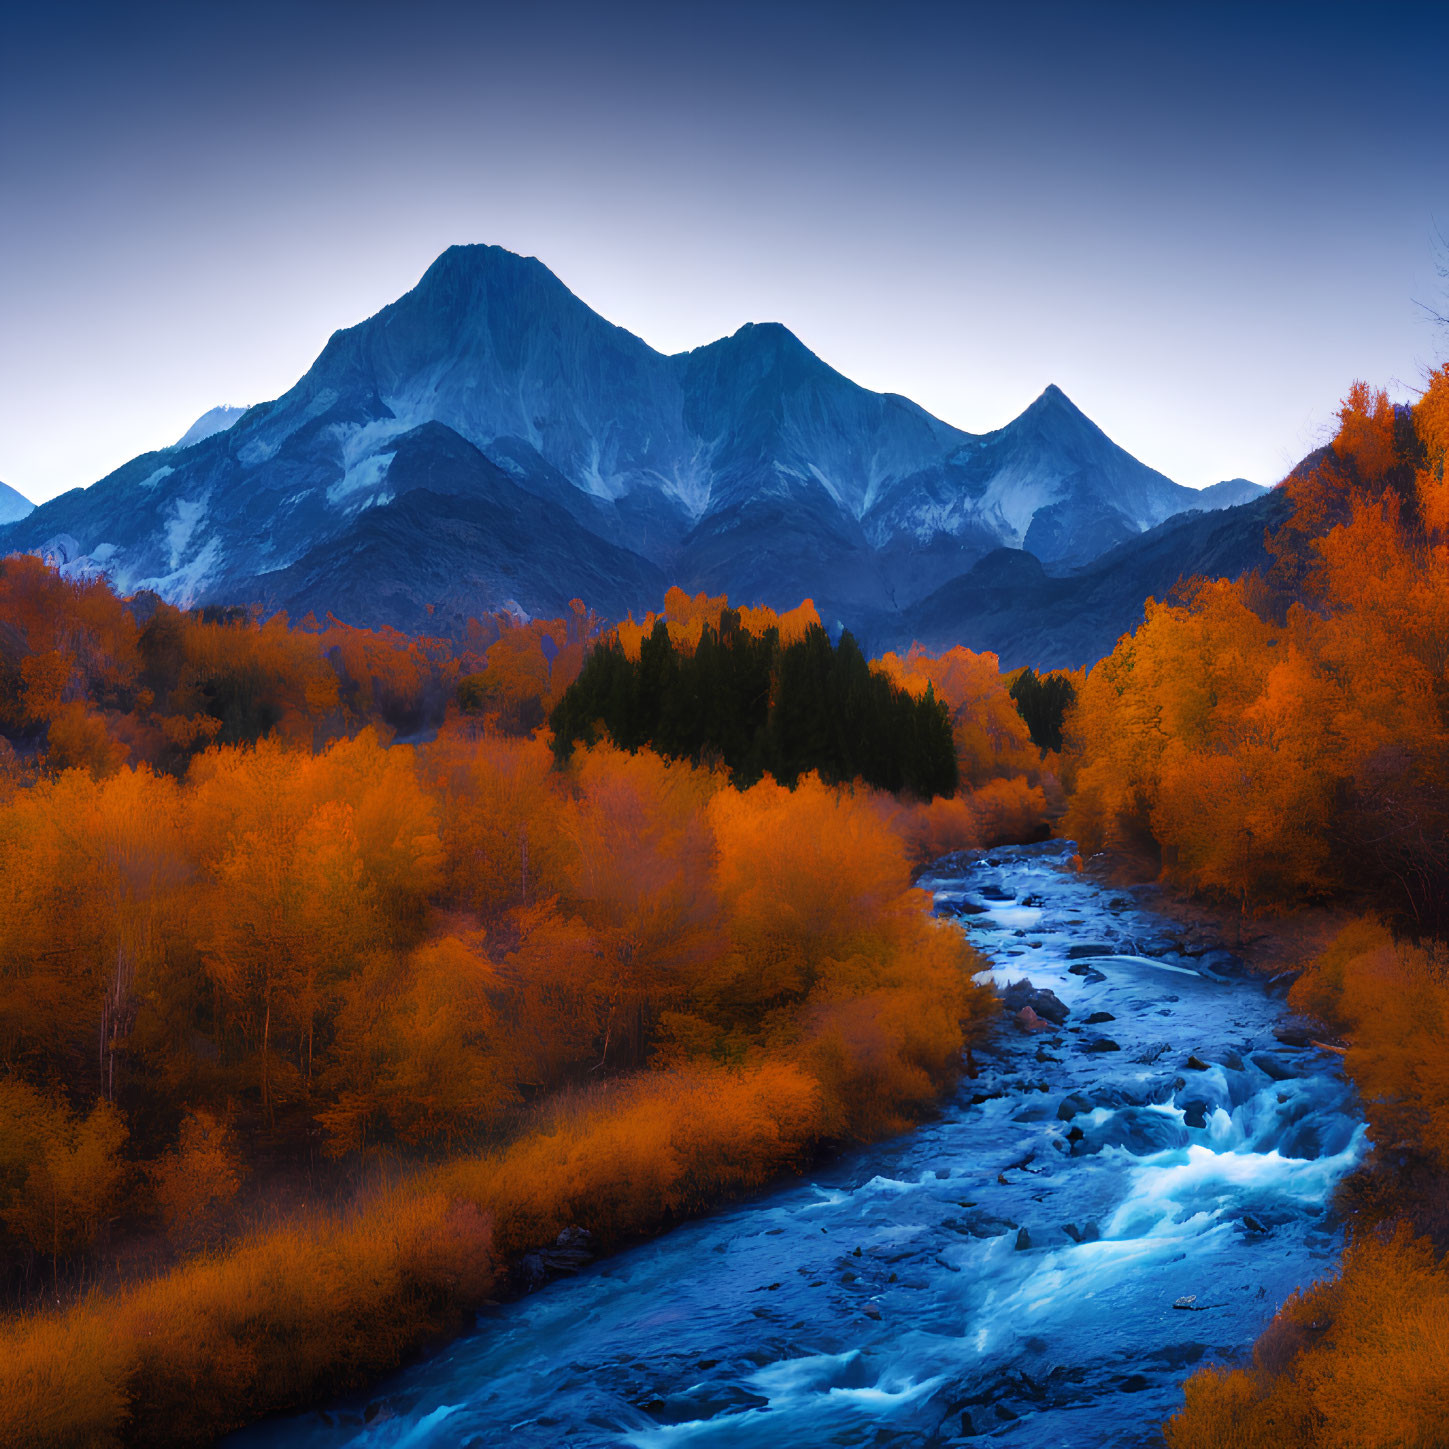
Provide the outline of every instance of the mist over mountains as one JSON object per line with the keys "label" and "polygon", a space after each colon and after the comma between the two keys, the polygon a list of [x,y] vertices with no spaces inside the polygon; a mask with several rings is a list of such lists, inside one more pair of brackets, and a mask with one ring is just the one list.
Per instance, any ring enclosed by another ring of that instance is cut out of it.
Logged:
{"label": "mist over mountains", "polygon": [[1242,572],[1261,556],[1263,490],[1239,478],[1200,492],[1176,484],[1118,447],[1053,385],[1006,427],[978,436],[955,429],[901,396],[869,392],[833,370],[780,324],[752,324],[697,350],[668,357],[594,313],[540,263],[492,246],[464,246],[445,251],[414,289],[360,325],[335,333],[305,376],[282,397],[246,410],[213,409],[175,447],[141,455],[88,489],[76,489],[8,522],[0,491],[0,550],[40,551],[76,575],[106,574],[123,593],[148,588],[177,603],[254,603],[363,624],[448,630],[492,608],[554,615],[576,595],[610,617],[658,606],[669,583],[785,608],[813,596],[825,618],[857,629],[873,647],[942,640],[998,650],[1006,663],[1079,663],[1098,656],[1135,618],[1145,592],[1164,592],[1182,571]]}

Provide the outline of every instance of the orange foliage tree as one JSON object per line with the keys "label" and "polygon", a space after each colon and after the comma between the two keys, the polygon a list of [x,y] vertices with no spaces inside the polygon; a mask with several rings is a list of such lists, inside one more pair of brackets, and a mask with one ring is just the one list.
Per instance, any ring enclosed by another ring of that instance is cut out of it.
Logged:
{"label": "orange foliage tree", "polygon": [[1357,384],[1343,405],[1336,442],[1318,464],[1285,483],[1294,505],[1289,521],[1271,540],[1276,562],[1264,578],[1192,583],[1174,603],[1148,603],[1146,622],[1091,672],[1069,717],[1067,759],[1073,796],[1065,827],[1091,851],[1111,845],[1158,848],[1167,878],[1260,907],[1279,907],[1348,887],[1369,891],[1390,911],[1421,929],[1437,929],[1449,879],[1449,643],[1449,539],[1439,522],[1449,376],[1441,369],[1414,410],[1394,409],[1384,395]]}

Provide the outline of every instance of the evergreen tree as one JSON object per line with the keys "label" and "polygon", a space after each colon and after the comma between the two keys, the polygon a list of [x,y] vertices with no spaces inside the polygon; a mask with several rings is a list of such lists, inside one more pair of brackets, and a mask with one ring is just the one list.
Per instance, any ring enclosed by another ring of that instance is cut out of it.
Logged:
{"label": "evergreen tree", "polygon": [[957,783],[956,758],[948,711],[930,689],[918,699],[873,669],[848,631],[835,646],[822,626],[813,625],[801,639],[783,646],[775,626],[758,636],[741,627],[738,611],[724,610],[718,628],[706,624],[692,653],[677,650],[662,619],[641,642],[638,661],[629,660],[617,638],[597,646],[550,716],[558,759],[567,759],[577,741],[593,742],[602,727],[619,747],[634,751],[647,746],[668,757],[723,762],[739,785],[749,786],[767,772],[792,788],[801,775],[813,771],[834,784],[857,779],[894,792],[907,790],[924,798],[953,793]]}
{"label": "evergreen tree", "polygon": [[1041,750],[1061,750],[1063,721],[1067,709],[1075,702],[1076,692],[1071,680],[1065,675],[1055,672],[1039,678],[1031,668],[1023,669],[1010,686],[1009,692],[1029,730],[1032,740]]}

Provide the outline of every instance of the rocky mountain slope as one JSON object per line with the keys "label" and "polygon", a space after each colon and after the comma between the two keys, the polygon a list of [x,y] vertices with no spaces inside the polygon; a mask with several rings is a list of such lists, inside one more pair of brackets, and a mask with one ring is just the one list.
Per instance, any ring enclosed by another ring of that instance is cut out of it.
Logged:
{"label": "rocky mountain slope", "polygon": [[421,613],[461,618],[503,605],[544,613],[577,594],[608,614],[656,607],[668,582],[785,606],[814,596],[825,616],[845,622],[905,616],[1001,548],[1030,552],[1051,574],[1072,572],[1187,510],[1228,506],[1254,487],[1237,480],[1199,493],[1175,484],[1116,446],[1054,386],[1005,428],[977,437],[947,425],[903,397],[866,391],[835,371],[779,324],[751,324],[710,345],[669,357],[594,313],[539,262],[488,246],[447,250],[413,290],[363,323],[335,334],[305,376],[283,396],[232,419],[225,408],[208,413],[175,447],[140,456],[88,489],[77,489],[0,528],[0,549],[40,551],[76,574],[106,573],[123,592],[147,587],[181,604],[220,601],[328,609],[361,622],[405,624]]}

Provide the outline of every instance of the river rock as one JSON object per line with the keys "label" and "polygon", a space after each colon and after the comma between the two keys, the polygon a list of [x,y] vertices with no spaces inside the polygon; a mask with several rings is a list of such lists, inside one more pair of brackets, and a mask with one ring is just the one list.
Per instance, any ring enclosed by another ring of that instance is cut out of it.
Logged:
{"label": "river rock", "polygon": [[1001,1000],[1008,1010],[1019,1012],[1024,1008],[1029,1009],[1036,1017],[1059,1026],[1065,1022],[1069,1014],[1069,1008],[1050,989],[1033,987],[1029,981],[1023,978],[1008,985],[1001,993]]}
{"label": "river rock", "polygon": [[1115,955],[1114,947],[1107,943],[1098,942],[1096,943],[1083,943],[1069,947],[1067,953],[1067,960],[1078,960]]}
{"label": "river rock", "polygon": [[1266,1052],[1252,1054],[1250,1060],[1254,1066],[1272,1080],[1277,1081],[1289,1080],[1299,1075],[1290,1065],[1279,1058]]}
{"label": "river rock", "polygon": [[975,916],[987,913],[988,907],[977,902],[963,899],[959,901],[943,903],[945,909],[958,916]]}
{"label": "river rock", "polygon": [[1188,1128],[1200,1129],[1206,1126],[1207,1118],[1214,1109],[1211,1104],[1198,1099],[1193,1099],[1181,1104],[1184,1112],[1184,1123]]}
{"label": "river rock", "polygon": [[733,1412],[768,1407],[769,1400],[741,1385],[708,1380],[680,1392],[638,1403],[638,1407],[662,1424],[670,1425],[694,1422]]}
{"label": "river rock", "polygon": [[1313,1031],[1309,1027],[1297,1025],[1287,1025],[1274,1030],[1274,1036],[1280,1043],[1292,1047],[1306,1047],[1311,1045],[1314,1039]]}
{"label": "river rock", "polygon": [[1190,1139],[1186,1128],[1163,1111],[1147,1111],[1137,1107],[1125,1107],[1088,1131],[1072,1150],[1072,1155],[1084,1158],[1097,1155],[1104,1148],[1123,1148],[1137,1158],[1147,1158],[1157,1152],[1166,1152],[1187,1146]]}
{"label": "river rock", "polygon": [[1188,1056],[1185,1069],[1200,1072],[1209,1070],[1209,1064],[1194,1054]]}
{"label": "river rock", "polygon": [[1094,1104],[1090,1098],[1079,1092],[1073,1092],[1062,1099],[1057,1108],[1057,1116],[1059,1120],[1069,1121],[1076,1116],[1093,1110]]}
{"label": "river rock", "polygon": [[954,1231],[963,1232],[974,1238],[985,1239],[1002,1236],[1010,1232],[1017,1225],[1007,1220],[987,1213],[979,1213],[962,1220],[948,1219],[943,1225]]}
{"label": "river rock", "polygon": [[1035,1102],[1028,1105],[1013,1115],[1011,1121],[1019,1123],[1029,1123],[1050,1120],[1052,1115],[1050,1103]]}
{"label": "river rock", "polygon": [[1096,1011],[1087,1016],[1086,1025],[1096,1025],[1116,1020],[1116,1018],[1112,1013],[1105,1011]]}
{"label": "river rock", "polygon": [[1138,1157],[1186,1146],[1190,1140],[1187,1129],[1170,1115],[1152,1109],[1124,1108],[1103,1122],[1089,1129],[1075,1151],[1078,1156],[1094,1155],[1108,1145],[1120,1147]]}
{"label": "river rock", "polygon": [[1120,1045],[1112,1039],[1105,1037],[1100,1037],[1087,1041],[1082,1049],[1089,1054],[1098,1054],[1121,1051]]}
{"label": "river rock", "polygon": [[1222,948],[1216,948],[1203,953],[1198,959],[1198,965],[1212,971],[1218,975],[1236,977],[1242,975],[1246,968],[1242,958],[1229,950]]}
{"label": "river rock", "polygon": [[1021,1008],[1016,1014],[1017,1021],[1026,1031],[1031,1032],[1049,1031],[1053,1030],[1052,1024],[1044,1020],[1028,1005]]}
{"label": "river rock", "polygon": [[576,1272],[598,1256],[594,1236],[583,1227],[571,1226],[560,1232],[553,1244],[521,1256],[512,1271],[516,1280],[524,1292],[534,1292],[555,1277]]}
{"label": "river rock", "polygon": [[541,1255],[535,1251],[521,1255],[513,1266],[512,1275],[519,1288],[526,1293],[531,1293],[542,1287],[548,1282],[549,1276]]}
{"label": "river rock", "polygon": [[1018,1229],[1015,1246],[1016,1251],[1027,1251],[1033,1247],[1031,1237],[1027,1228],[1024,1226]]}

